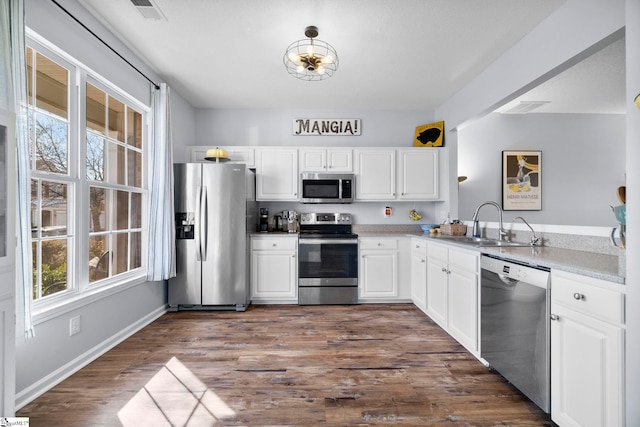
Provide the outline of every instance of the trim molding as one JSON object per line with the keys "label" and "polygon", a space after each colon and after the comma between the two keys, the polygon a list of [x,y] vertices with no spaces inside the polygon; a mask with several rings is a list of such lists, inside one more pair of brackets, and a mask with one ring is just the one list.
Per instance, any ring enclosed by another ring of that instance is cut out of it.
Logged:
{"label": "trim molding", "polygon": [[137,321],[77,357],[45,377],[16,394],[15,410],[17,410],[23,407],[32,401],[99,357],[160,317],[167,312],[167,307],[163,306],[156,309]]}

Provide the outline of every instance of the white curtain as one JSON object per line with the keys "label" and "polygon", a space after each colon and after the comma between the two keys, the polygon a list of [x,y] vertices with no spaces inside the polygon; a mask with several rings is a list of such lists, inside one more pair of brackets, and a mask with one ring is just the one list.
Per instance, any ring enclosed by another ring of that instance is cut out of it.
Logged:
{"label": "white curtain", "polygon": [[175,276],[175,236],[173,194],[173,166],[170,109],[169,89],[165,83],[161,83],[159,88],[152,88],[153,131],[149,165],[149,213],[148,264],[147,279],[151,281],[165,280]]}
{"label": "white curtain", "polygon": [[16,216],[17,221],[16,276],[16,334],[23,335],[27,339],[35,336],[31,316],[32,290],[32,263],[31,240],[30,207],[30,174],[27,99],[27,83],[25,53],[24,8],[24,0],[2,0],[0,14],[2,33],[0,39],[3,62],[9,65],[10,83],[16,116],[17,178]]}

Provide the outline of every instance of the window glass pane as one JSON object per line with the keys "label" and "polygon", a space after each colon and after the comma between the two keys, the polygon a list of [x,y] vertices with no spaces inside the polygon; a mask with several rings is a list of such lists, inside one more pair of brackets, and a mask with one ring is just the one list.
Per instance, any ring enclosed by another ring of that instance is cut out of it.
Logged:
{"label": "window glass pane", "polygon": [[27,101],[29,105],[33,105],[33,51],[31,48],[27,48],[26,55],[27,74],[28,94],[28,101]]}
{"label": "window glass pane", "polygon": [[89,211],[90,209],[89,228],[89,232],[98,232],[107,230],[108,222],[109,219],[108,214],[109,212],[107,208],[109,202],[108,200],[109,190],[97,187],[90,187],[89,194]]}
{"label": "window glass pane", "polygon": [[36,86],[35,90],[36,98],[36,107],[44,110],[64,118],[68,118],[68,70],[64,68],[40,54],[36,53]]}
{"label": "window glass pane", "polygon": [[107,142],[108,150],[108,155],[106,164],[104,165],[104,169],[106,172],[106,178],[107,182],[119,184],[125,184],[126,171],[125,166],[125,150],[123,146],[112,142]]}
{"label": "window glass pane", "polygon": [[36,141],[35,145],[36,161],[36,169],[40,171],[63,174],[68,173],[68,127],[66,122],[52,118],[43,114],[36,114]]}
{"label": "window glass pane", "polygon": [[141,247],[142,233],[138,232],[132,232],[131,235],[130,258],[131,258],[130,265],[131,270],[141,267]]}
{"label": "window glass pane", "polygon": [[109,277],[109,265],[111,257],[111,251],[109,251],[108,236],[92,236],[89,240],[89,282],[93,282],[99,280]]}
{"label": "window glass pane", "polygon": [[87,124],[86,122],[87,129],[91,129],[106,136],[106,94],[102,91],[91,84],[87,83],[86,88],[86,110]]}
{"label": "window glass pane", "polygon": [[48,240],[42,241],[42,297],[50,295],[67,289],[67,240]]}
{"label": "window glass pane", "polygon": [[142,195],[139,193],[131,193],[131,223],[130,228],[134,229],[142,227],[141,221],[142,211],[141,213],[142,207]]}
{"label": "window glass pane", "polygon": [[38,265],[37,261],[38,259],[38,242],[33,240],[32,245],[32,289],[33,293],[32,297],[34,300],[38,298],[39,293],[38,291],[40,286],[38,280],[39,276],[39,272],[37,267]]}
{"label": "window glass pane", "polygon": [[67,235],[67,185],[65,184],[43,181],[42,184],[42,193],[41,212],[42,236],[46,236]]}
{"label": "window glass pane", "polygon": [[108,102],[109,107],[108,116],[109,128],[109,132],[108,136],[119,141],[124,142],[125,132],[124,128],[125,116],[125,108],[123,103],[110,96],[109,95]]}
{"label": "window glass pane", "polygon": [[142,157],[141,153],[131,150],[127,150],[128,156],[128,162],[127,166],[128,170],[128,185],[140,188],[142,185],[142,170],[141,172],[142,164]]}
{"label": "window glass pane", "polygon": [[31,180],[31,200],[30,205],[32,234],[32,238],[37,238],[40,226],[40,215],[38,207],[38,180]]}
{"label": "window glass pane", "polygon": [[127,109],[127,128],[128,130],[127,143],[137,148],[142,148],[142,115],[129,107]]}
{"label": "window glass pane", "polygon": [[129,193],[122,191],[115,191],[115,204],[114,208],[116,219],[116,230],[125,230],[128,228],[129,206]]}
{"label": "window glass pane", "polygon": [[104,161],[105,139],[101,136],[91,132],[87,132],[86,167],[87,178],[96,181],[104,181]]}
{"label": "window glass pane", "polygon": [[116,235],[115,234],[116,241],[116,245],[114,261],[114,274],[119,274],[128,271],[128,233],[121,233]]}

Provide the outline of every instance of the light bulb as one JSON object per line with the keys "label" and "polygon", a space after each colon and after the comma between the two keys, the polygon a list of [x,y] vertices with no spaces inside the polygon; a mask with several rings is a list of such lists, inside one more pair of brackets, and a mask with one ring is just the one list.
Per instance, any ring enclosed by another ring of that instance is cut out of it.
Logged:
{"label": "light bulb", "polygon": [[324,67],[320,66],[318,66],[317,71],[317,73],[321,75],[325,73],[325,71]]}
{"label": "light bulb", "polygon": [[303,73],[305,69],[303,65],[301,64],[296,67],[297,74],[298,73]]}
{"label": "light bulb", "polygon": [[288,53],[288,56],[289,60],[297,64],[300,63],[300,56],[296,53],[292,51]]}
{"label": "light bulb", "polygon": [[314,54],[314,47],[311,43],[310,45],[308,45],[306,50],[308,55],[311,56],[315,55]]}
{"label": "light bulb", "polygon": [[322,58],[322,60],[323,63],[330,64],[334,62],[334,59],[329,55],[326,56]]}

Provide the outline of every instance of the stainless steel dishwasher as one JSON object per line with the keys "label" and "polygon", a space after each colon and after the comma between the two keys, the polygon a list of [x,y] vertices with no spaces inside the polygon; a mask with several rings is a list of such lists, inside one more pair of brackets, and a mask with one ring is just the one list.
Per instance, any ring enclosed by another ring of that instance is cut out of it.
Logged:
{"label": "stainless steel dishwasher", "polygon": [[550,299],[550,276],[548,267],[534,267],[511,260],[483,255],[481,261],[481,357],[492,367],[530,399],[546,413],[550,413],[550,319],[549,315]]}

